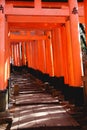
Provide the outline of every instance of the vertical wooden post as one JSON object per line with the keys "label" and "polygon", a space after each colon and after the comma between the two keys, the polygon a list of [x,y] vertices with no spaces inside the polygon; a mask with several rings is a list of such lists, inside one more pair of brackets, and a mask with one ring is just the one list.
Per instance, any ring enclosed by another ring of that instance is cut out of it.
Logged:
{"label": "vertical wooden post", "polygon": [[16,44],[14,44],[14,65],[17,66],[17,53]]}
{"label": "vertical wooden post", "polygon": [[45,69],[45,62],[44,51],[44,47],[43,49],[44,45],[43,40],[38,40],[38,44],[37,42],[38,46],[38,60],[39,68],[43,73]]}
{"label": "vertical wooden post", "polygon": [[[7,37],[6,36],[7,31],[6,28],[5,24],[6,26],[5,16],[4,11],[5,13],[5,7],[4,9],[5,5],[5,0],[0,0],[0,4],[2,7],[2,9],[0,11],[0,112],[3,111],[5,111],[7,108],[8,101],[7,98],[8,100],[7,96],[8,98],[7,85],[7,81],[8,75],[7,74],[8,70],[7,72],[8,65],[7,56],[8,58],[7,53],[6,48],[7,50],[6,41]],[[5,71],[6,69],[6,73]]]}
{"label": "vertical wooden post", "polygon": [[63,88],[64,84],[64,66],[65,68],[64,63],[63,58],[64,60],[63,53],[63,48],[62,39],[61,26],[57,28],[53,31],[53,45],[52,43],[53,47],[53,52],[54,66],[54,76],[57,76],[59,82],[58,83],[60,88]]}
{"label": "vertical wooden post", "polygon": [[36,41],[35,48],[36,60],[35,58],[36,62],[36,69],[39,69],[39,61],[40,63],[39,58],[39,52],[38,45],[38,41]]}
{"label": "vertical wooden post", "polygon": [[59,70],[60,68],[59,75],[60,77],[64,76],[64,72],[63,63],[63,56],[62,47],[62,43],[61,30],[61,25],[58,29],[57,34],[58,32],[58,51],[59,55],[58,59],[59,65]]}
{"label": "vertical wooden post", "polygon": [[27,41],[26,46],[26,57],[27,67],[29,63],[29,61],[28,63],[29,57],[29,45]]}
{"label": "vertical wooden post", "polygon": [[42,72],[46,73],[46,50],[45,46],[46,48],[45,44],[45,40],[44,39],[42,45],[43,43],[43,52],[44,64],[44,71]]}
{"label": "vertical wooden post", "polygon": [[34,43],[34,47],[33,45],[34,51],[34,55],[35,59],[34,57],[34,62],[35,66],[34,64],[36,70],[37,69],[39,68],[38,61],[39,63],[38,58],[38,41],[35,40]]}
{"label": "vertical wooden post", "polygon": [[81,51],[80,48],[80,44],[79,29],[79,24],[78,11],[78,7],[77,0],[69,0],[69,4],[70,16],[70,21],[71,35],[72,49],[73,62],[74,76],[74,86],[81,86],[82,84],[81,75],[82,77],[81,64],[81,56],[80,58],[81,54],[80,56]]}
{"label": "vertical wooden post", "polygon": [[70,29],[70,22],[68,18],[66,21],[66,32],[67,46],[67,58],[68,62],[67,60],[68,64],[67,67],[68,65],[68,78],[69,86],[74,86],[74,76],[73,63],[72,50],[71,40]]}
{"label": "vertical wooden post", "polygon": [[6,20],[5,21],[5,41],[6,39],[5,44],[5,86],[7,86],[7,83],[9,82],[7,82],[10,75],[9,69],[10,65],[10,47],[8,39],[8,24]]}
{"label": "vertical wooden post", "polygon": [[19,46],[19,58],[20,66],[22,66],[22,43],[20,41]]}
{"label": "vertical wooden post", "polygon": [[54,72],[54,76],[59,76],[58,73],[59,68],[58,63],[58,41],[57,37],[58,39],[57,34],[57,29],[53,29],[55,30],[52,30],[52,42],[53,54],[53,58]]}
{"label": "vertical wooden post", "polygon": [[5,20],[5,41],[6,39],[5,44],[5,84],[7,93],[6,94],[6,109],[8,109],[9,98],[10,94],[9,96],[10,92],[10,90],[9,92],[10,88],[10,82],[9,84],[10,80],[10,58],[11,54],[10,50],[11,50],[9,39],[8,32],[8,23],[6,17]]}
{"label": "vertical wooden post", "polygon": [[34,0],[34,4],[36,9],[41,8],[41,0]]}
{"label": "vertical wooden post", "polygon": [[25,44],[27,43],[23,42],[22,45],[22,65],[26,65],[26,55],[25,50],[26,52]]}
{"label": "vertical wooden post", "polygon": [[46,54],[46,73],[47,73],[52,76],[54,76],[54,72],[53,61],[53,56],[52,47],[52,43],[51,39],[52,41],[51,36],[51,32],[49,31],[46,32],[47,36],[47,37],[45,45],[46,51],[45,50]]}
{"label": "vertical wooden post", "polygon": [[11,59],[12,57],[11,62],[13,66],[14,64],[14,48],[12,43],[11,45]]}
{"label": "vertical wooden post", "polygon": [[[0,90],[4,90],[6,86],[5,85],[5,76],[4,78],[5,74],[4,76],[5,72],[5,16],[3,11],[1,9],[0,12]],[[1,0],[0,3],[2,6],[4,10],[5,1],[6,0]]]}
{"label": "vertical wooden post", "polygon": [[66,35],[65,24],[61,25],[61,32],[62,44],[61,42],[62,46],[62,51],[63,57],[63,61],[64,75],[64,83],[66,84],[70,83],[68,81],[68,69],[69,67],[67,63],[68,60],[67,59],[68,54],[67,53],[67,46]]}
{"label": "vertical wooden post", "polygon": [[17,63],[17,58],[16,57],[17,54],[16,50],[17,52],[16,48],[16,44],[14,44],[14,64],[16,67]]}
{"label": "vertical wooden post", "polygon": [[12,63],[14,66],[14,44],[11,43],[11,53]]}
{"label": "vertical wooden post", "polygon": [[21,51],[20,44],[19,42],[18,44],[18,66],[21,66],[21,56],[20,53],[21,55],[20,49]]}
{"label": "vertical wooden post", "polygon": [[26,54],[27,64],[28,68],[30,64],[30,53],[29,46],[29,42],[27,42],[26,45]]}
{"label": "vertical wooden post", "polygon": [[[54,63],[53,61],[54,65],[54,75],[59,77],[62,76],[63,76],[63,69],[62,66],[63,68],[62,62],[61,62],[63,57],[62,56],[62,52],[59,50],[62,50],[61,45],[61,38],[60,31],[61,33],[60,28],[56,28],[56,29],[52,31],[52,40],[53,54],[53,59]],[[62,71],[62,72],[61,73],[61,71]]]}
{"label": "vertical wooden post", "polygon": [[31,43],[32,45],[31,41],[29,41],[28,46],[29,50],[28,61],[28,67],[32,67],[32,48]]}
{"label": "vertical wooden post", "polygon": [[20,66],[20,58],[19,47],[19,43],[18,43],[16,48],[17,50],[17,66]]}
{"label": "vertical wooden post", "polygon": [[33,67],[33,52],[32,41],[30,41],[29,46],[30,58],[30,67]]}
{"label": "vertical wooden post", "polygon": [[36,68],[36,54],[35,56],[36,49],[35,44],[37,44],[35,40],[32,40],[32,45],[31,43],[32,47],[32,66],[35,70]]}

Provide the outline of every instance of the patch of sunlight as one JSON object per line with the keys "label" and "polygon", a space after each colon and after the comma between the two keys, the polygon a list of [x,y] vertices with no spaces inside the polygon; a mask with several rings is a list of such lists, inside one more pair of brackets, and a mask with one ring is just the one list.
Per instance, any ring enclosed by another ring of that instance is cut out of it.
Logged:
{"label": "patch of sunlight", "polygon": [[55,105],[57,106],[47,106],[50,108],[62,108],[64,107],[57,105],[59,106]]}
{"label": "patch of sunlight", "polygon": [[40,103],[39,105],[35,105],[35,107],[40,108],[46,106],[43,104],[41,105]]}
{"label": "patch of sunlight", "polygon": [[43,110],[46,109],[44,110],[48,109],[48,105],[47,107],[39,107],[35,110]]}
{"label": "patch of sunlight", "polygon": [[18,103],[26,103],[28,101],[32,101],[32,99],[30,100],[31,99],[27,99],[25,102],[25,99],[23,99],[19,100],[21,99],[15,101]]}
{"label": "patch of sunlight", "polygon": [[48,115],[48,112],[38,112],[34,114],[34,117],[38,117]]}
{"label": "patch of sunlight", "polygon": [[13,123],[17,122],[19,119],[18,117],[13,119]]}
{"label": "patch of sunlight", "polygon": [[19,127],[23,127],[29,125],[27,126],[31,126],[35,124],[35,121],[28,121],[30,122],[23,123],[19,125]]}
{"label": "patch of sunlight", "polygon": [[12,126],[11,129],[12,130],[16,130],[18,126],[19,125],[14,125],[16,126]]}
{"label": "patch of sunlight", "polygon": [[66,111],[70,111],[70,108],[67,108]]}
{"label": "patch of sunlight", "polygon": [[47,121],[51,119],[52,118],[47,117],[48,118],[37,119],[37,121],[36,119],[37,123],[44,121]]}
{"label": "patch of sunlight", "polygon": [[31,110],[24,110],[19,113],[24,114],[25,112],[25,114],[33,111]]}
{"label": "patch of sunlight", "polygon": [[20,116],[20,120],[23,120],[28,118],[28,119],[33,117],[33,114],[28,114],[27,112],[27,115],[24,115]]}
{"label": "patch of sunlight", "polygon": [[28,109],[28,110],[32,108],[34,106],[30,105],[32,106],[25,106],[27,107],[23,106],[25,107],[21,106],[20,109],[20,110],[24,110]]}
{"label": "patch of sunlight", "polygon": [[48,115],[48,112],[37,112],[39,113],[28,114],[27,112],[27,115],[20,116],[20,118],[21,120],[33,117],[38,117]]}
{"label": "patch of sunlight", "polygon": [[56,110],[54,111],[48,111],[48,113],[53,114],[57,113],[56,114],[62,113],[66,113],[66,111],[64,110]]}

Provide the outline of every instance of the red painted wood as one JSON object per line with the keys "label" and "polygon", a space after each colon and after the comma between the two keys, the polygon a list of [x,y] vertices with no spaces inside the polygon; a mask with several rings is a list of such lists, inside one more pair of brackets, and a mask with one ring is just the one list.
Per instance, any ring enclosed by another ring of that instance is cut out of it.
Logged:
{"label": "red painted wood", "polygon": [[82,81],[81,76],[82,76],[81,63],[81,57],[80,53],[81,53],[80,43],[79,30],[78,25],[79,25],[78,10],[78,5],[76,0],[75,1],[73,0],[69,0],[69,4],[70,14],[70,21],[71,35],[72,49],[72,53],[73,63],[74,77],[74,86],[81,86],[82,85]]}

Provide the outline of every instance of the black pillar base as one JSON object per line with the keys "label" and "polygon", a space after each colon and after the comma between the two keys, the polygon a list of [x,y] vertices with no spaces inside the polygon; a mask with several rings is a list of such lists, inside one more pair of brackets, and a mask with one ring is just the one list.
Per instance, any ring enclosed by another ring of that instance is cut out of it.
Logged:
{"label": "black pillar base", "polygon": [[7,108],[8,110],[8,89],[4,90],[2,91],[1,89],[0,91],[0,112],[2,112],[6,111]]}

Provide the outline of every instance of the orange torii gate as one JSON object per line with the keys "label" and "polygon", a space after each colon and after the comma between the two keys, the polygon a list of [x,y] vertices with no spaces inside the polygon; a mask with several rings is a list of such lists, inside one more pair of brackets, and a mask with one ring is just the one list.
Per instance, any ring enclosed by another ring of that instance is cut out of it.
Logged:
{"label": "orange torii gate", "polygon": [[[0,67],[0,90],[3,91],[7,89],[8,81],[10,77],[10,57],[12,54],[15,60],[15,65],[19,66],[23,64],[24,66],[28,61],[28,66],[32,67],[36,69],[40,69],[42,72],[49,73],[49,75],[54,76],[64,76],[64,80],[65,84],[69,84],[71,86],[77,87],[82,86],[82,81],[81,77],[82,75],[82,70],[81,66],[82,62],[81,55],[81,51],[79,37],[79,33],[78,26],[79,22],[84,23],[85,20],[85,25],[87,25],[86,15],[86,10],[87,0],[83,0],[85,1],[80,3],[75,0],[68,0],[68,2],[57,2],[57,4],[54,2],[41,2],[41,0],[34,0],[34,2],[28,2],[24,3],[23,1],[18,2],[5,0],[0,0],[0,32],[0,62],[1,60]],[[31,30],[39,30],[37,29],[44,30],[44,35],[39,36],[39,34],[33,35],[35,36],[30,35]],[[15,32],[16,30],[20,32],[22,30],[28,30],[28,33],[25,35],[20,33],[20,35],[15,35],[10,32]],[[14,42],[12,49],[14,52],[10,53],[9,50],[10,46],[10,42]],[[21,49],[19,44],[14,44],[18,42],[20,42],[22,49],[22,58],[20,54]],[[28,6],[31,8],[26,8],[26,6]],[[28,52],[28,48],[29,49],[31,53]],[[34,40],[36,44],[34,46]],[[25,53],[24,51],[26,51],[26,55]],[[43,60],[42,62],[42,58],[43,56]],[[24,6],[23,8],[21,7]],[[38,60],[35,59],[37,58]]]}

